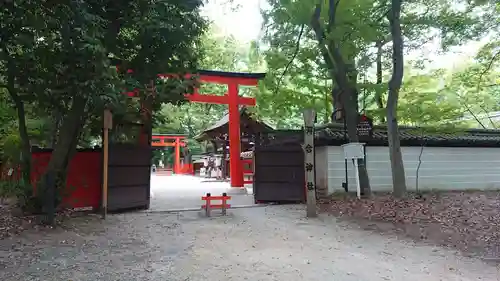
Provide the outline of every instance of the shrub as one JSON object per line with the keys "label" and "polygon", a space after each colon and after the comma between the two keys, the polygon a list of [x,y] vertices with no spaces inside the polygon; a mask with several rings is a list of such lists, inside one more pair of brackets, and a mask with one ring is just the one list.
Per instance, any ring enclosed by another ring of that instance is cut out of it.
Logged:
{"label": "shrub", "polygon": [[16,199],[18,205],[23,212],[34,213],[39,213],[41,210],[41,200],[34,195],[32,184],[21,181],[0,181],[0,198],[4,199],[7,198],[12,198]]}

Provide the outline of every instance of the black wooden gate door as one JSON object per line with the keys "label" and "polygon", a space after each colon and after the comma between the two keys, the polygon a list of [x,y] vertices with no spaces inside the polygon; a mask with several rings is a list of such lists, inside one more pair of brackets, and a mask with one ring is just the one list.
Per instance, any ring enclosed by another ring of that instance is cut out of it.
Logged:
{"label": "black wooden gate door", "polygon": [[305,186],[304,155],[301,145],[303,137],[302,131],[286,131],[286,133],[280,132],[274,132],[270,134],[260,135],[256,141],[254,153],[254,196],[256,202],[305,202]]}
{"label": "black wooden gate door", "polygon": [[141,146],[136,144],[123,143],[119,144],[110,144],[109,149],[108,180],[108,211],[115,211],[133,209],[145,209],[149,208],[150,200],[150,178],[151,174],[150,169],[151,165],[152,149],[148,146]]}

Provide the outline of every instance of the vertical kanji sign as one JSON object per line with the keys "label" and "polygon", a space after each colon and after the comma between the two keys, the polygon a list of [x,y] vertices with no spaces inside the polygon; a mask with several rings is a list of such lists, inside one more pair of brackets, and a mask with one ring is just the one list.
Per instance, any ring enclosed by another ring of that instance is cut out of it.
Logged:
{"label": "vertical kanji sign", "polygon": [[304,123],[304,159],[305,181],[306,189],[307,211],[307,217],[317,217],[316,198],[315,169],[314,157],[315,153],[314,144],[314,122],[316,114],[314,110],[310,109],[306,109],[303,113]]}

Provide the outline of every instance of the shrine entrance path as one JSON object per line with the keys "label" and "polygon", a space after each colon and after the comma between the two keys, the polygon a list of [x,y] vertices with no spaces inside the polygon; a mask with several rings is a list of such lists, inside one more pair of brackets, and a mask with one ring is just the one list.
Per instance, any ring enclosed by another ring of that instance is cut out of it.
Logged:
{"label": "shrine entrance path", "polygon": [[[229,182],[215,181],[217,180],[183,175],[177,175],[165,176],[152,174],[151,179],[151,203],[149,211],[153,212],[158,211],[177,210],[199,208],[203,204],[200,197],[210,192],[212,196],[220,196],[223,192],[227,192],[230,187]],[[229,203],[233,206],[245,206],[254,205],[254,201],[252,192],[252,188],[248,185],[247,191],[247,195],[231,195],[232,198]]]}
{"label": "shrine entrance path", "polygon": [[0,281],[39,280],[108,281],[141,280],[201,281],[212,280],[224,281],[255,280],[265,281],[278,280],[297,281],[308,280],[377,281],[381,280],[416,281],[499,280],[499,270],[480,261],[456,256],[453,252],[438,248],[400,241],[393,237],[367,232],[339,222],[327,216],[309,220],[304,218],[304,206],[284,205],[230,210],[228,216],[205,218],[197,212],[163,213],[144,213],[138,212],[110,215],[105,222],[96,217],[77,218],[54,230],[24,232],[20,237],[0,241]]}

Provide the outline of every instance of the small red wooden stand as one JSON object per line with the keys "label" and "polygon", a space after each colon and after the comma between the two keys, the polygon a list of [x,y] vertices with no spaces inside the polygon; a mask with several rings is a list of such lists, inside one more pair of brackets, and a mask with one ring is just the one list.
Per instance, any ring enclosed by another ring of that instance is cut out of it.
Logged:
{"label": "small red wooden stand", "polygon": [[[221,209],[222,211],[222,215],[226,215],[227,213],[227,209],[231,207],[231,205],[226,202],[231,199],[231,196],[227,196],[227,194],[223,192],[222,196],[213,196],[212,197],[210,193],[205,194],[207,195],[200,198],[206,203],[202,205],[202,209],[204,209],[207,217],[209,217],[212,209]],[[212,204],[212,201],[222,201],[222,203],[220,204]]]}
{"label": "small red wooden stand", "polygon": [[[184,141],[186,137],[187,136],[181,135],[162,135],[156,134],[152,136],[152,141],[151,145],[154,147],[175,147],[175,155],[173,171],[175,174],[179,174],[181,169],[180,158],[180,147],[184,147],[187,145]],[[175,142],[169,142],[173,140]]]}

